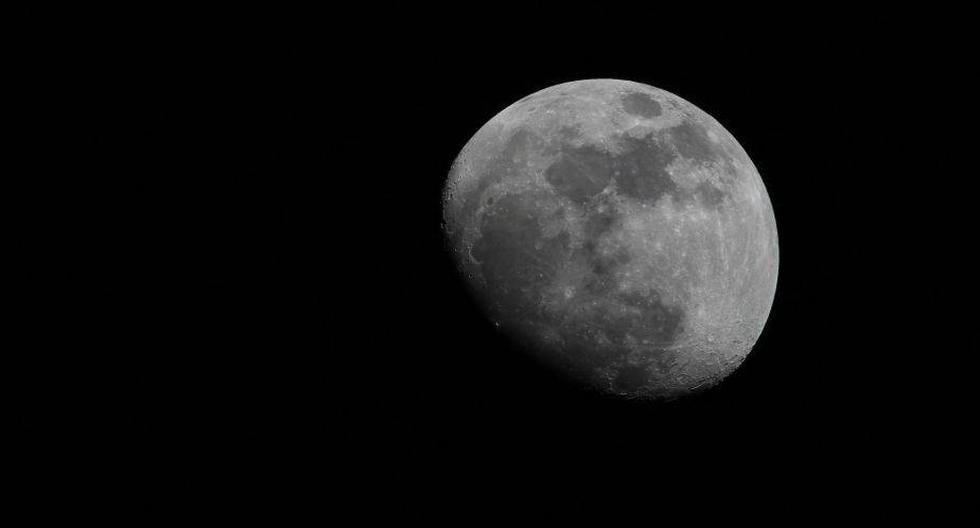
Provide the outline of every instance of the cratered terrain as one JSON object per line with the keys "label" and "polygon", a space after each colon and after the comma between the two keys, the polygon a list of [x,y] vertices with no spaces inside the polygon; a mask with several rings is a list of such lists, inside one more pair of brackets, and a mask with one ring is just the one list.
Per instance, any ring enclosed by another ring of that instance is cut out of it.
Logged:
{"label": "cratered terrain", "polygon": [[445,235],[456,264],[490,321],[537,358],[576,382],[602,393],[633,399],[669,399],[714,385],[733,371],[746,357],[761,334],[773,302],[777,282],[778,248],[775,219],[769,197],[755,166],[731,134],[701,109],[669,92],[635,82],[603,79],[571,82],[544,89],[509,106],[484,125],[465,146],[451,168],[443,198]]}

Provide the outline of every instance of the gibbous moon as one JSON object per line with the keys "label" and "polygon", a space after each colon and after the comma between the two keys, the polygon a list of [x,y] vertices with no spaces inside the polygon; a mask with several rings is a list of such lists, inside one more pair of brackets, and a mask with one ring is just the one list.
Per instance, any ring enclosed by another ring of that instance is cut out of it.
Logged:
{"label": "gibbous moon", "polygon": [[676,95],[647,85],[621,80],[599,79],[565,83],[539,91],[507,107],[476,132],[457,157],[446,182],[443,199],[445,235],[460,272],[492,322],[534,356],[574,381],[601,393],[634,399],[669,399],[712,386],[726,377],[745,359],[763,330],[775,295],[778,266],[778,241],[772,206],[758,171],[734,137],[709,115]]}

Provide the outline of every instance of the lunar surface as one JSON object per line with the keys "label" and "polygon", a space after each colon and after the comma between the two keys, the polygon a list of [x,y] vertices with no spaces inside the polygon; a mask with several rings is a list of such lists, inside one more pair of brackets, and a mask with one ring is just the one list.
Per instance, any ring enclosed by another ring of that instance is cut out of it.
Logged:
{"label": "lunar surface", "polygon": [[778,252],[776,224],[768,194],[753,163],[729,132],[709,115],[674,94],[646,85],[620,80],[585,80],[552,86],[516,102],[491,119],[467,143],[452,166],[443,195],[445,236],[460,272],[493,323],[547,365],[591,389],[629,399],[670,399],[717,384],[741,364],[762,332],[772,304],[777,282]]}

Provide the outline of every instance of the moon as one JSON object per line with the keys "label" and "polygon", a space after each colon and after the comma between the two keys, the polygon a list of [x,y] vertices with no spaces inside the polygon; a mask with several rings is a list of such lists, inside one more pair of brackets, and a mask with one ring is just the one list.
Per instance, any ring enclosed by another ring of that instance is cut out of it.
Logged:
{"label": "moon", "polygon": [[599,393],[628,399],[669,400],[716,385],[741,364],[763,331],[775,294],[779,261],[776,225],[770,199],[757,169],[734,137],[707,113],[672,93],[644,84],[622,80],[596,79],[559,84],[525,97],[500,112],[475,133],[454,161],[443,191],[444,235],[458,269],[490,321],[529,353],[570,380]]}

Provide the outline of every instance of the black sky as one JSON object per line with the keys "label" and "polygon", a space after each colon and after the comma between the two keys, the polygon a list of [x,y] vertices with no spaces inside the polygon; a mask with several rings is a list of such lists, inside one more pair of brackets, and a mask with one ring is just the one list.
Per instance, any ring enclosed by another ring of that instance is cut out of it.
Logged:
{"label": "black sky", "polygon": [[[901,495],[908,473],[932,467],[951,407],[928,383],[945,315],[935,257],[943,244],[922,136],[941,136],[935,103],[951,95],[936,79],[954,63],[901,28],[879,33],[848,25],[799,27],[784,22],[749,32],[731,28],[700,38],[626,32],[619,37],[570,38],[579,32],[397,23],[343,32],[338,18],[327,29],[282,40],[257,34],[102,57],[78,70],[94,95],[83,99],[82,148],[91,173],[113,175],[102,196],[123,204],[124,217],[101,218],[102,237],[81,244],[85,254],[126,239],[124,259],[97,268],[123,285],[112,292],[127,307],[119,340],[132,352],[124,367],[133,419],[159,487],[141,497],[151,515],[183,507],[242,511],[262,505],[346,503],[367,516],[474,519],[482,515],[550,511],[573,514],[600,497],[624,501],[631,492],[650,497],[683,489],[701,497],[723,489],[794,510],[822,495],[835,504],[867,503],[864,487]],[[728,380],[710,392],[666,405],[627,404],[584,395],[526,359],[491,328],[465,294],[442,247],[440,193],[452,160],[475,131],[508,104],[555,83],[588,78],[621,78],[649,84],[684,97],[717,119],[736,137],[756,165],[773,202],[780,243],[779,283],[769,322],[752,355]]]}

